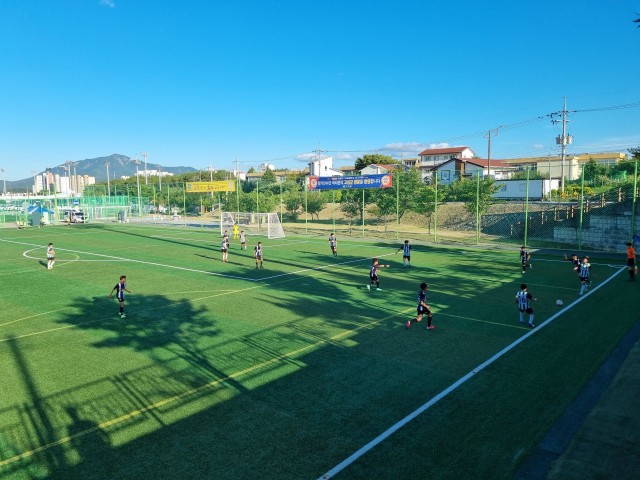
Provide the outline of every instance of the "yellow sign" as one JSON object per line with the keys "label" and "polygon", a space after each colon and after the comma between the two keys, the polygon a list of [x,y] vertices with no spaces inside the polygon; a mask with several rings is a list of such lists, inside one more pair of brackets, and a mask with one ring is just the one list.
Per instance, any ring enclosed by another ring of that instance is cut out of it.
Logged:
{"label": "yellow sign", "polygon": [[186,192],[189,193],[212,192],[222,192],[235,191],[235,180],[228,180],[224,181],[202,182],[192,182],[186,183]]}

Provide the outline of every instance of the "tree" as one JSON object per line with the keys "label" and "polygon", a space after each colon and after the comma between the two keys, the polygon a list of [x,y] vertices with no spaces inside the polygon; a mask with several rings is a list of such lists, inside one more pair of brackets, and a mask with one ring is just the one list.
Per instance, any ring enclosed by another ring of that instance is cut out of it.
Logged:
{"label": "tree", "polygon": [[321,192],[309,192],[307,195],[307,204],[306,202],[307,211],[311,216],[316,215],[316,219],[319,219],[319,214],[325,207],[327,202],[324,196]]}
{"label": "tree", "polygon": [[349,226],[350,228],[355,218],[359,216],[362,218],[362,203],[360,200],[360,196],[355,194],[357,193],[353,190],[347,190],[342,197],[340,209],[344,214],[347,218],[349,222]]}
{"label": "tree", "polygon": [[283,196],[283,200],[285,208],[287,212],[295,222],[299,213],[299,209],[302,204],[302,197],[300,192],[296,190],[288,190]]}
{"label": "tree", "polygon": [[277,180],[275,173],[272,169],[268,168],[267,168],[263,174],[261,181],[266,184],[273,183],[275,183]]}
{"label": "tree", "polygon": [[588,162],[583,166],[584,177],[585,181],[593,182],[598,176],[605,175],[609,171],[608,167],[600,165],[591,157]]}
{"label": "tree", "polygon": [[493,194],[497,192],[502,186],[495,184],[495,179],[488,177],[479,181],[478,186],[478,179],[471,179],[463,178],[462,180],[455,182],[445,189],[445,197],[447,201],[455,201],[464,202],[465,210],[475,216],[477,209],[481,215],[486,212],[493,200]]}
{"label": "tree", "polygon": [[248,171],[246,172],[249,173],[255,173],[255,169],[254,167],[250,167]]}
{"label": "tree", "polygon": [[432,216],[435,211],[435,197],[436,199],[435,191],[435,187],[423,185],[414,193],[415,197],[415,203],[413,209],[416,213],[425,216],[427,226],[430,233],[431,220]]}
{"label": "tree", "polygon": [[355,169],[359,171],[371,164],[379,164],[383,165],[394,164],[399,164],[401,163],[392,157],[387,155],[377,154],[367,154],[356,160],[355,165]]}

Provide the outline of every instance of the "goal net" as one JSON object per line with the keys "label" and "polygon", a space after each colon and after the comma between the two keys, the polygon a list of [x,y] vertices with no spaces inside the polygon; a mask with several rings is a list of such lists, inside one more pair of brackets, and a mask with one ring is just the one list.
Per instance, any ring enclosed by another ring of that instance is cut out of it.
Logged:
{"label": "goal net", "polygon": [[221,235],[226,230],[232,235],[234,225],[238,225],[239,230],[244,232],[249,235],[267,235],[269,239],[274,238],[284,238],[285,236],[283,229],[278,216],[276,213],[221,212],[221,222],[220,220]]}

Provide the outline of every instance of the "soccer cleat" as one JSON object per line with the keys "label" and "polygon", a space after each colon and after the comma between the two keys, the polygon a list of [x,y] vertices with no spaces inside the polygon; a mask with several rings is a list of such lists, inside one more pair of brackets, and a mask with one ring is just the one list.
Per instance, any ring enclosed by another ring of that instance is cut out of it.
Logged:
{"label": "soccer cleat", "polygon": [[367,290],[370,290],[371,288],[371,286],[369,285],[367,285]]}
{"label": "soccer cleat", "polygon": [[411,324],[411,320],[408,320],[406,324],[406,327],[407,329],[410,328]]}
{"label": "soccer cleat", "polygon": [[528,266],[531,270],[533,268],[531,264],[528,265]]}
{"label": "soccer cleat", "polygon": [[525,320],[523,320],[518,321],[522,324],[526,323],[523,321]]}
{"label": "soccer cleat", "polygon": [[529,327],[534,328],[535,326],[533,323],[529,322],[528,325]]}
{"label": "soccer cleat", "polygon": [[431,325],[427,327],[430,331],[431,330],[435,329],[435,326],[433,325]]}
{"label": "soccer cleat", "polygon": [[383,290],[379,287],[377,287],[376,289],[377,291],[381,291]]}
{"label": "soccer cleat", "polygon": [[123,312],[121,315],[120,313],[120,318],[126,318],[126,316]]}

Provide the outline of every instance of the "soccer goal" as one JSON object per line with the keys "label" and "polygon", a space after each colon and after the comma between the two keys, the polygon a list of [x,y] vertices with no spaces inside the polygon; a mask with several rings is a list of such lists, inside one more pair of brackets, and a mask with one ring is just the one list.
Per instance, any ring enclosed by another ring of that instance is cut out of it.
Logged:
{"label": "soccer goal", "polygon": [[234,225],[238,225],[239,230],[244,232],[249,235],[267,235],[269,239],[274,238],[284,238],[285,236],[283,229],[278,216],[276,213],[272,213],[222,212],[220,224],[221,234],[226,230],[232,235]]}

